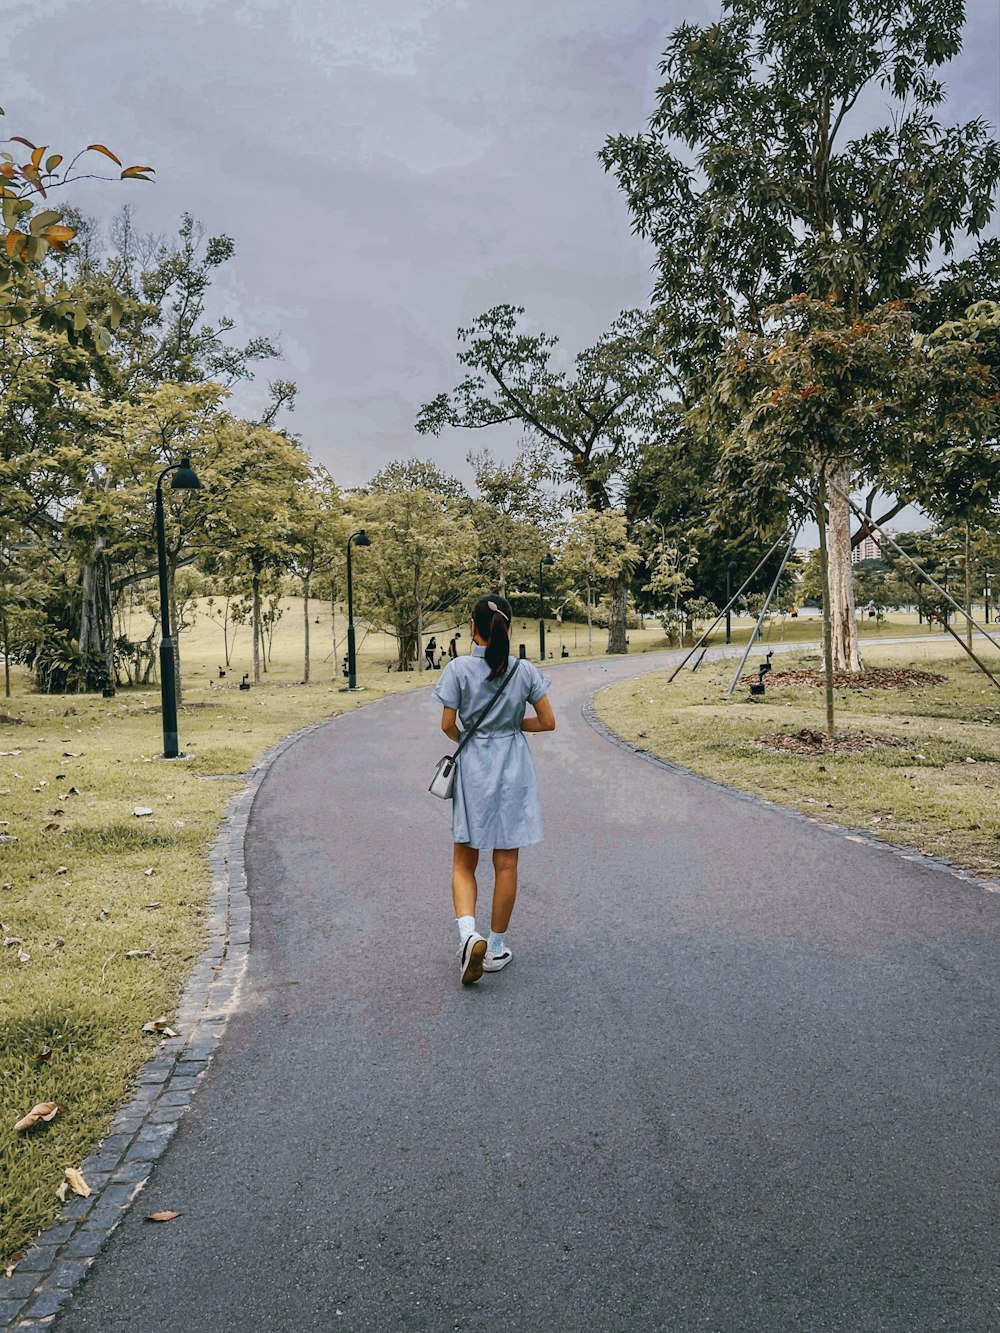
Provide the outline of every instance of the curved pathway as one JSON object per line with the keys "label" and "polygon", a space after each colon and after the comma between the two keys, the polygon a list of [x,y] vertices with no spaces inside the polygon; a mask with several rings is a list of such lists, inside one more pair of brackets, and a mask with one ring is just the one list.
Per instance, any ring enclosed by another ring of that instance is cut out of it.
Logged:
{"label": "curved pathway", "polygon": [[[422,792],[443,746],[429,693],[391,697],[312,732],[279,756],[256,798],[246,848],[253,917],[252,951],[240,1005],[190,1110],[143,1194],[62,1316],[58,1333],[299,1333],[306,1330],[534,1333],[889,1331],[1000,1330],[1000,1162],[995,1123],[1000,1097],[1000,898],[950,875],[639,758],[588,727],[581,712],[597,687],[658,665],[651,657],[562,666],[552,673],[559,731],[533,739],[549,837],[524,855],[511,967],[471,988],[459,987],[449,897],[448,807]],[[182,1211],[174,1223],[144,1227],[141,1216],[160,1208]]]}

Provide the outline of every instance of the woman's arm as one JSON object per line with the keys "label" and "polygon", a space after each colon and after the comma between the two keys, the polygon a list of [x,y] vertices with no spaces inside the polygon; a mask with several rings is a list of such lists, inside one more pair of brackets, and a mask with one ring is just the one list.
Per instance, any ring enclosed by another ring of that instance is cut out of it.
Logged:
{"label": "woman's arm", "polygon": [[453,708],[444,707],[442,712],[441,729],[450,739],[456,742],[460,741],[461,733],[457,725],[457,710]]}
{"label": "woman's arm", "polygon": [[553,710],[547,696],[543,696],[537,703],[532,705],[536,716],[532,718],[525,717],[521,723],[521,731],[531,733],[550,732],[556,730],[556,722]]}

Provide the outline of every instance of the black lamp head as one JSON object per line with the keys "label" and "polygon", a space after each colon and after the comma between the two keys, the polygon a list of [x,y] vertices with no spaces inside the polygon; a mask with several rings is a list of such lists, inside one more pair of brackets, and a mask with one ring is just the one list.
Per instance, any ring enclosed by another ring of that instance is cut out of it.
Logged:
{"label": "black lamp head", "polygon": [[547,553],[544,557],[541,563],[547,566],[552,566],[555,562],[554,558],[551,553]]}
{"label": "black lamp head", "polygon": [[367,547],[371,545],[371,542],[365,530],[361,530],[354,535],[354,542],[357,547]]}
{"label": "black lamp head", "polygon": [[183,457],[177,469],[172,473],[170,484],[171,489],[196,489],[201,488],[201,483],[191,466],[189,458]]}

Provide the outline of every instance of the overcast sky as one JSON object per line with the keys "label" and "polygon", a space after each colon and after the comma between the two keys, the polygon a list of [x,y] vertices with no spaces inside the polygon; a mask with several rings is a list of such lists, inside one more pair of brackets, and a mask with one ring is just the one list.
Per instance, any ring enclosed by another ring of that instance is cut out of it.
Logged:
{"label": "overcast sky", "polygon": [[[718,16],[715,0],[176,0],[4,0],[1,42],[6,130],[65,153],[98,139],[128,162],[155,166],[157,182],[80,186],[72,201],[105,219],[125,201],[135,204],[139,230],[171,233],[184,209],[237,241],[236,257],[220,287],[224,307],[238,319],[241,335],[277,334],[285,360],[259,376],[293,378],[299,385],[298,407],[286,423],[344,488],[362,482],[394,456],[432,457],[467,480],[466,450],[491,444],[508,454],[513,440],[451,430],[437,442],[417,436],[412,424],[419,405],[457,380],[455,329],[497,302],[520,304],[572,352],[595,338],[622,309],[648,301],[650,254],[632,235],[624,200],[595,157],[607,134],[641,129],[652,108],[658,60],[669,32],[684,20],[703,22]],[[945,118],[1000,120],[1000,7],[997,0],[969,0],[966,49],[947,74],[951,95]],[[251,414],[263,403],[263,384],[236,403]]]}

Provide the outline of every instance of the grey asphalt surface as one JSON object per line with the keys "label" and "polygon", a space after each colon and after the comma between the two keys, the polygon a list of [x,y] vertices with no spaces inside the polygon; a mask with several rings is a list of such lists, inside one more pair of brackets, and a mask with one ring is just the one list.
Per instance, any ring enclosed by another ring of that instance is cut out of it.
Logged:
{"label": "grey asphalt surface", "polygon": [[[141,1197],[62,1316],[58,1333],[339,1330],[350,1333],[491,1329],[501,1333],[615,1333],[627,1331],[988,1333],[999,1328],[1000,895],[645,761],[588,727],[580,712],[596,687],[655,666],[651,657],[557,667],[552,679],[559,731],[532,739],[546,819],[547,842],[522,854],[521,894],[510,935],[513,965],[469,989],[459,986],[449,891],[449,808],[423,791],[444,745],[429,693],[390,698],[318,729],[280,756],[258,793],[246,849],[253,914],[251,958],[241,1005],[189,1113]],[[174,1223],[150,1227],[140,1219],[157,1208],[183,1211]]]}

